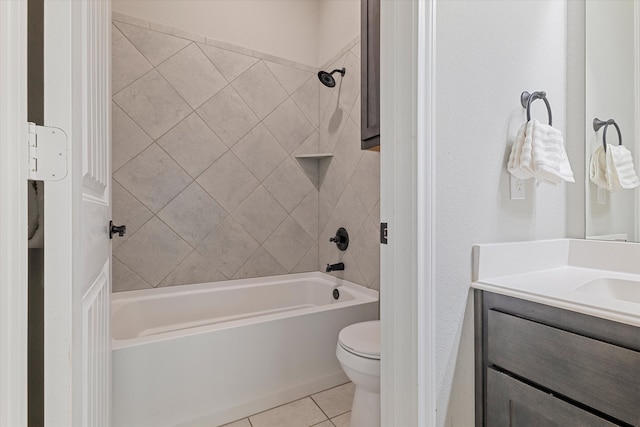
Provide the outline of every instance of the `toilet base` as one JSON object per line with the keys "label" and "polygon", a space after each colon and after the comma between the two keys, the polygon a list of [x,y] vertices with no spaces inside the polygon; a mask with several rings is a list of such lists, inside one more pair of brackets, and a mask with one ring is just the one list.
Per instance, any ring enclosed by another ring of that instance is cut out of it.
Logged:
{"label": "toilet base", "polygon": [[350,422],[350,427],[380,427],[380,393],[372,392],[360,387],[356,387],[353,400]]}

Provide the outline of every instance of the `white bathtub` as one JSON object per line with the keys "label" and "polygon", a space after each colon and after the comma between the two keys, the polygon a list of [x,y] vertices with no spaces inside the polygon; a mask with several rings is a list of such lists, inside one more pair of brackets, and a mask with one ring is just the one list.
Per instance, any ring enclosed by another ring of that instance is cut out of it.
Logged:
{"label": "white bathtub", "polygon": [[[338,333],[345,325],[378,318],[378,292],[317,272],[117,293],[112,296],[113,427],[208,426],[220,425],[348,381],[335,356]],[[339,289],[339,299],[335,300],[332,294],[334,289]]]}

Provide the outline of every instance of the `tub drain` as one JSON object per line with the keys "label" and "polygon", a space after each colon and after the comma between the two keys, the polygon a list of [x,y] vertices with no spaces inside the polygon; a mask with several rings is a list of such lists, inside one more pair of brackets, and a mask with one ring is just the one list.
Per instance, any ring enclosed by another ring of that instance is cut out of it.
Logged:
{"label": "tub drain", "polygon": [[340,293],[338,289],[334,289],[333,292],[333,298],[336,300],[338,300],[340,296]]}

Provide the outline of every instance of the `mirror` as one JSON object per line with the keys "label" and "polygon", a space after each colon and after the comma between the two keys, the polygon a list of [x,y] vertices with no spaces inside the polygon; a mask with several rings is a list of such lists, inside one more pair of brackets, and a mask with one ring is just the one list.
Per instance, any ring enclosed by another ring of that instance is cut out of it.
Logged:
{"label": "mirror", "polygon": [[[636,174],[639,162],[637,137],[640,132],[640,97],[638,93],[640,86],[640,53],[638,39],[639,6],[636,0],[594,0],[585,2],[585,168],[586,239],[595,239],[631,241],[640,241],[640,200],[638,188],[611,191],[595,185],[590,176],[592,158],[598,147],[603,147],[604,127],[595,132],[593,125],[594,118],[606,121],[613,119],[619,127],[623,145],[629,150],[635,164]],[[619,145],[618,136],[615,126],[608,126],[606,133],[606,144]],[[616,181],[609,175],[605,182]],[[598,158],[604,161],[604,154]]]}

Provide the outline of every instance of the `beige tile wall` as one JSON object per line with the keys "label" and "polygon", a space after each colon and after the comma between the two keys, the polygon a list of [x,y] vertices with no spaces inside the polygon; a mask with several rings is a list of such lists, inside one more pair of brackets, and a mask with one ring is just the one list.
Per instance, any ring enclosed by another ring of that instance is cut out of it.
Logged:
{"label": "beige tile wall", "polygon": [[[152,25],[118,16],[113,23],[113,221],[129,226],[126,238],[114,240],[113,291],[263,276],[324,269],[326,263],[344,261],[347,267],[343,277],[368,286],[378,287],[379,255],[377,241],[379,169],[378,154],[359,151],[359,46],[355,41],[344,47],[333,65],[348,67],[347,76],[332,90],[320,86],[313,68],[272,58],[261,59],[264,55],[215,43],[205,44],[198,38],[168,30],[156,31]],[[338,226],[346,226],[353,240],[348,251],[340,254],[328,240]],[[296,159],[294,155],[333,150],[335,158],[324,161]]]}
{"label": "beige tile wall", "polygon": [[[333,61],[322,68],[329,70],[346,67],[346,75],[341,79],[336,72],[336,88],[320,87],[320,101],[319,150],[333,153],[333,159],[321,161],[319,167],[319,263],[318,268],[323,271],[327,263],[344,262],[345,271],[331,274],[379,290],[380,252],[379,243],[380,153],[360,150],[360,94],[361,90],[360,67],[360,43],[356,40],[343,48]],[[349,248],[343,252],[328,240],[339,227],[346,227],[350,237]]]}

